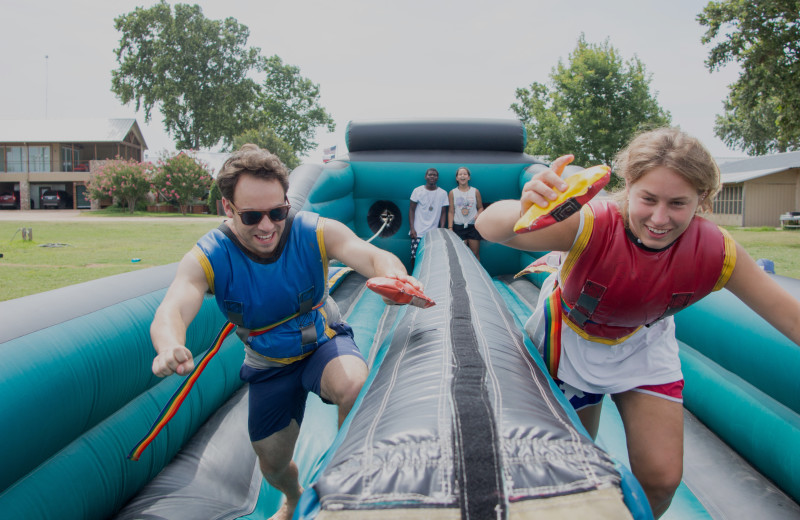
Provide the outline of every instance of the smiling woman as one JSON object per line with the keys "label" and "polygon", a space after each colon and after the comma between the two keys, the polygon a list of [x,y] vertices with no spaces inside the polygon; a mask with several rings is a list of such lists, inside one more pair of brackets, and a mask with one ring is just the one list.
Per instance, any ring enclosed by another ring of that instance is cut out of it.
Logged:
{"label": "smiling woman", "polygon": [[532,205],[553,202],[568,188],[561,176],[573,156],[562,156],[524,185],[520,199],[500,202],[489,207],[478,219],[476,226],[485,238],[527,251],[553,251],[552,274],[543,282],[539,304],[524,328],[546,361],[550,373],[594,439],[598,433],[604,395],[611,396],[623,420],[632,469],[646,493],[654,515],[658,519],[669,507],[683,475],[683,376],[673,316],[724,287],[793,342],[800,345],[800,303],[760,269],[726,231],[698,215],[719,189],[720,175],[715,160],[700,142],[677,128],[662,128],[637,135],[615,158],[616,173],[626,181],[617,201],[590,200],[577,212],[544,228],[515,230],[514,221]]}
{"label": "smiling woman", "polygon": [[639,242],[653,249],[661,249],[670,245],[687,229],[705,195],[698,195],[697,190],[683,177],[670,168],[660,167],[651,171],[628,188],[627,208],[629,229],[638,238]]}

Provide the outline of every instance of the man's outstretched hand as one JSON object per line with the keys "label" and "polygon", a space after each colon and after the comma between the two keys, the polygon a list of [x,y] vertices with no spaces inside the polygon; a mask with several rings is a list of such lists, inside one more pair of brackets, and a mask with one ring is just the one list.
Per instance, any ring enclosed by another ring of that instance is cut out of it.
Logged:
{"label": "man's outstretched hand", "polygon": [[402,279],[390,277],[374,277],[367,280],[366,285],[370,289],[383,297],[386,303],[395,304],[408,304],[422,308],[427,308],[435,305],[435,302],[423,293],[421,284],[411,277],[408,277],[417,284],[413,284],[407,279]]}

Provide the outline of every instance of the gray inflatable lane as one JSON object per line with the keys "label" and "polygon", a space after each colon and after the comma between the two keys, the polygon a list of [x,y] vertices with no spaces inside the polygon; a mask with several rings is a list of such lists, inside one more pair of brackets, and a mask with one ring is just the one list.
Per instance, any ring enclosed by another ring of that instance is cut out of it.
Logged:
{"label": "gray inflatable lane", "polygon": [[120,520],[161,519],[165,520],[210,518],[221,519],[233,519],[253,511],[259,495],[262,478],[247,432],[247,388],[246,384],[213,415],[181,450],[171,463],[113,518]]}
{"label": "gray inflatable lane", "polygon": [[[503,518],[513,510],[531,512],[539,504],[568,497],[570,505],[564,509],[573,513],[581,502],[596,512],[595,518],[630,518],[620,491],[621,478],[609,456],[576,429],[551,389],[547,378],[528,354],[520,333],[493,283],[472,254],[453,233],[438,229],[425,236],[424,252],[417,275],[437,305],[428,309],[406,308],[377,357],[371,381],[338,449],[314,485],[321,509],[317,518],[396,518],[400,514],[407,518]],[[562,519],[552,501],[552,517]]]}
{"label": "gray inflatable lane", "polygon": [[746,518],[769,520],[787,520],[800,518],[800,506],[753,467],[689,412],[684,409],[684,472],[683,481],[689,489],[703,505],[712,518],[721,520],[725,519]]}

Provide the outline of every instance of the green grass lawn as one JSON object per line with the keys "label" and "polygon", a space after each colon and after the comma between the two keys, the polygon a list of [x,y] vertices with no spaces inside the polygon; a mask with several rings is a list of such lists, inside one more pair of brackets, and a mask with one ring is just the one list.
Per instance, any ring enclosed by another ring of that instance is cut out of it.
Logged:
{"label": "green grass lawn", "polygon": [[[0,221],[0,253],[4,254],[0,261],[0,301],[7,300],[99,278],[179,261],[203,234],[218,226],[219,218],[199,218],[191,222],[178,222],[167,218],[158,222],[145,221],[131,216],[130,221],[88,222],[34,222]],[[21,227],[32,228],[33,241],[22,241]]]}
{"label": "green grass lawn", "polygon": [[[137,215],[155,216],[152,212],[136,214],[125,221],[94,222],[37,222],[0,221],[0,253],[4,254],[0,261],[0,301],[6,300],[121,273],[176,262],[192,247],[200,236],[218,225],[219,217],[199,216],[191,221],[178,221],[167,216],[156,222],[139,219]],[[728,228],[736,240],[744,246],[754,259],[765,258],[774,261],[776,273],[800,279],[800,231],[777,230],[770,228]],[[21,227],[32,228],[33,241],[22,241]],[[120,216],[119,212],[106,212],[107,215]]]}
{"label": "green grass lawn", "polygon": [[800,230],[777,230],[773,228],[744,228],[726,227],[738,243],[756,260],[761,258],[773,260],[776,274],[800,279]]}

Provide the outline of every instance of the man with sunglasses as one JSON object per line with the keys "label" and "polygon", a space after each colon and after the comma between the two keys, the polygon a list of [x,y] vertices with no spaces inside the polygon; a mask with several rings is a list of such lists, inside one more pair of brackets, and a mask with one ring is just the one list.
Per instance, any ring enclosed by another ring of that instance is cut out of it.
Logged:
{"label": "man with sunglasses", "polygon": [[302,210],[292,215],[287,197],[288,172],[276,156],[253,145],[245,145],[227,160],[216,179],[228,220],[202,237],[180,263],[175,278],[154,317],[150,332],[157,355],[153,363],[153,373],[162,377],[175,373],[186,375],[195,367],[191,353],[185,346],[186,329],[197,314],[207,291],[213,293],[221,311],[237,326],[237,333],[245,345],[245,360],[239,375],[249,383],[249,434],[266,481],[285,495],[287,499],[274,518],[291,518],[302,490],[298,480],[298,469],[292,458],[309,390],[320,396],[325,402],[339,406],[339,425],[346,418],[369,372],[347,323],[342,322],[327,290],[327,259],[335,258],[369,278],[377,276],[400,278],[422,290],[421,283],[409,276],[399,258],[360,239],[346,225]]}

